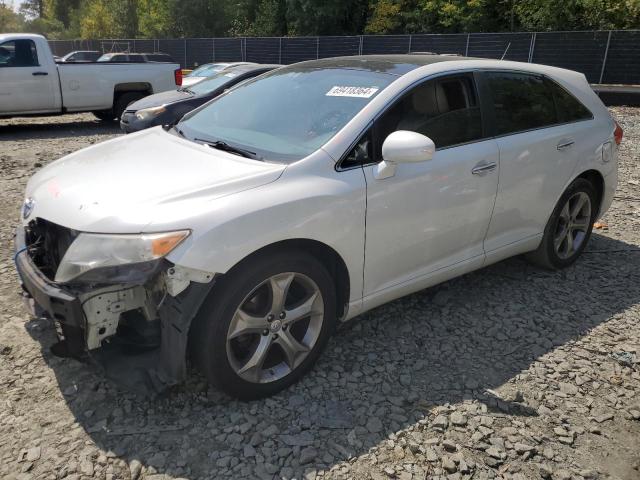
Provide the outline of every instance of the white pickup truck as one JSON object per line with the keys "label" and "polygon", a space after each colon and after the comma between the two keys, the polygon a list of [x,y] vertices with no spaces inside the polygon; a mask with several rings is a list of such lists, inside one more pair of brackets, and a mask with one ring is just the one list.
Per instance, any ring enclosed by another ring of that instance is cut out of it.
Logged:
{"label": "white pickup truck", "polygon": [[179,64],[154,62],[142,63],[56,63],[46,39],[42,35],[28,34],[0,34],[0,118],[7,117],[37,115],[54,115],[75,112],[92,112],[102,120],[119,119],[127,105],[147,95],[177,88],[181,85],[182,75]]}

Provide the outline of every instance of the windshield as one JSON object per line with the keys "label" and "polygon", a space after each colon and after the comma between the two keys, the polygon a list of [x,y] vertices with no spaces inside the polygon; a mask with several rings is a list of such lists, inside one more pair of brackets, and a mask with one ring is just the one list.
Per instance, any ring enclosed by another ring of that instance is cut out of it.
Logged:
{"label": "windshield", "polygon": [[186,76],[191,77],[204,76],[208,76],[220,71],[227,65],[223,64],[208,64],[199,67],[195,69]]}
{"label": "windshield", "polygon": [[311,154],[329,140],[384,88],[398,77],[380,72],[333,68],[316,69],[300,67],[289,67],[275,70],[267,75],[240,85],[184,118],[178,127],[187,138],[197,138],[213,141],[217,140],[255,152],[261,157],[267,160],[291,162]]}
{"label": "windshield", "polygon": [[232,71],[223,71],[188,87],[189,90],[197,94],[204,94],[209,93],[217,89],[234,80],[239,74]]}

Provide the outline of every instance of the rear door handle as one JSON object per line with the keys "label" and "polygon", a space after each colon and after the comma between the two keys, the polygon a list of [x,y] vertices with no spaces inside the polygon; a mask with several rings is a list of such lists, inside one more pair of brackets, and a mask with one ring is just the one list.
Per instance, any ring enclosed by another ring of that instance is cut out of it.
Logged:
{"label": "rear door handle", "polygon": [[44,76],[48,75],[48,72],[42,71],[32,72],[33,77],[34,76]]}
{"label": "rear door handle", "polygon": [[494,162],[490,162],[492,163],[480,164],[475,166],[471,171],[472,174],[481,176],[491,172],[495,170],[497,168],[497,164]]}
{"label": "rear door handle", "polygon": [[561,141],[557,146],[557,150],[561,151],[570,148],[573,144],[574,146],[575,141],[571,140],[566,140],[568,141]]}

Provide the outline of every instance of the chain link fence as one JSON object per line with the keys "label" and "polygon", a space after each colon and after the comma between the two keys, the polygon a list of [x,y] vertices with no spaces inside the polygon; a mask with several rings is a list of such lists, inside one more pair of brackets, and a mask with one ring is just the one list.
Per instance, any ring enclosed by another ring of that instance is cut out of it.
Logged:
{"label": "chain link fence", "polygon": [[615,30],[606,31],[444,34],[382,35],[298,37],[245,37],[223,38],[149,39],[63,40],[53,40],[49,42],[55,55],[61,56],[73,50],[98,50],[104,52],[124,51],[135,52],[162,52],[170,54],[184,68],[191,68],[205,63],[239,61],[288,64],[306,60],[349,55],[388,54],[402,54],[416,52],[429,52],[530,62],[561,67],[583,72],[591,83],[608,84],[640,84],[640,30]]}

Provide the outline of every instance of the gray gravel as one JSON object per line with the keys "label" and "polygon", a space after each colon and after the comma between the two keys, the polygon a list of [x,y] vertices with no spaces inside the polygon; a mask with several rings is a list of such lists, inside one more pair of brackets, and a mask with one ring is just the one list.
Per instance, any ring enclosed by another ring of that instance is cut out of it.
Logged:
{"label": "gray gravel", "polygon": [[0,121],[0,183],[5,199],[0,205],[0,298],[3,306],[0,316],[0,477],[7,479],[108,479],[234,478],[477,479],[640,479],[640,109],[615,108],[614,113],[625,130],[620,167],[620,185],[614,205],[595,234],[583,258],[572,268],[554,273],[539,270],[516,258],[385,305],[342,328],[310,375],[290,389],[271,399],[246,403],[235,401],[208,387],[195,371],[188,383],[153,401],[117,389],[91,366],[52,356],[47,348],[54,342],[54,331],[47,322],[30,319],[21,306],[11,256],[12,235],[26,180],[37,168],[65,154],[119,133],[85,115]]}

